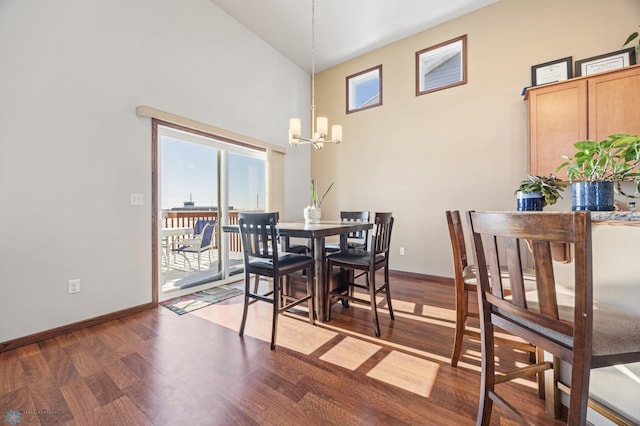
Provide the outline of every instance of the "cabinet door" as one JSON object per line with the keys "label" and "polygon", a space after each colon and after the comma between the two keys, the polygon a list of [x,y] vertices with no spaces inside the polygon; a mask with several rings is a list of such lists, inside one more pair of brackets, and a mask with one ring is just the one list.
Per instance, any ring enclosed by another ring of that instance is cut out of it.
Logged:
{"label": "cabinet door", "polygon": [[626,133],[640,135],[640,66],[588,78],[589,108],[589,139],[601,141],[611,134]]}
{"label": "cabinet door", "polygon": [[528,94],[529,102],[529,109],[530,173],[537,175],[557,174],[560,179],[568,180],[565,169],[556,174],[555,170],[563,161],[562,155],[572,156],[575,152],[574,143],[587,138],[587,84],[585,79],[570,81],[538,88],[530,89]]}

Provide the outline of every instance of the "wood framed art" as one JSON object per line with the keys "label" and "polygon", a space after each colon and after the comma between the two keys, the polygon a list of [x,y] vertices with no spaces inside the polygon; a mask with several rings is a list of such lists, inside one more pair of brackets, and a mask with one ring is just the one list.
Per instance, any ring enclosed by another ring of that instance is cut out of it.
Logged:
{"label": "wood framed art", "polygon": [[531,81],[532,86],[536,86],[565,80],[572,78],[572,58],[571,56],[532,66],[531,69]]}
{"label": "wood framed art", "polygon": [[426,48],[415,53],[416,79],[416,96],[417,96],[460,85],[466,84],[467,80],[467,56],[466,54],[467,36],[466,34],[457,38]]}
{"label": "wood framed art", "polygon": [[382,105],[382,65],[379,65],[346,77],[346,114],[367,109]]}
{"label": "wood framed art", "polygon": [[636,64],[635,47],[625,49],[580,60],[575,62],[575,76],[586,76],[606,71],[617,69]]}

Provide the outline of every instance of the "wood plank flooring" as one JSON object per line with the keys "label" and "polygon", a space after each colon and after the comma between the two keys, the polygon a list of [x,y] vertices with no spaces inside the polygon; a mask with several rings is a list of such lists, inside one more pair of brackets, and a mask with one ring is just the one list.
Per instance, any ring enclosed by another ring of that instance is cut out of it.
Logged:
{"label": "wood plank flooring", "polygon": [[[270,305],[258,302],[251,306],[244,338],[238,337],[242,296],[181,316],[162,307],[0,354],[0,417],[8,423],[9,415],[18,416],[21,424],[116,425],[369,425],[474,425],[478,400],[480,353],[479,342],[466,340],[458,369],[449,367],[454,321],[453,286],[392,274],[391,285],[396,320],[391,322],[385,308],[379,311],[382,336],[375,339],[369,309],[356,305],[347,309],[338,304],[333,306],[331,323],[315,327],[293,316],[281,316],[277,350],[269,351]],[[501,385],[510,387],[513,405],[526,408],[532,424],[564,424],[545,416],[543,401],[538,399],[532,381]],[[526,361],[526,355],[507,348],[499,348],[500,361],[505,367]],[[493,425],[514,424],[495,407]]]}

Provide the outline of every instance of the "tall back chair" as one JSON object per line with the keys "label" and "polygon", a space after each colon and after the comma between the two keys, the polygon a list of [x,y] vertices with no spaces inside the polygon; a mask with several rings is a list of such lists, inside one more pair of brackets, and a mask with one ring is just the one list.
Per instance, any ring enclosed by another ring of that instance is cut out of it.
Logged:
{"label": "tall back chair", "polygon": [[[468,318],[478,318],[478,314],[469,310],[469,303],[477,307],[477,283],[475,267],[468,259],[464,231],[459,211],[453,211],[446,211],[446,215],[451,243],[453,257],[456,318],[453,349],[450,362],[452,367],[457,367],[465,335],[480,339],[480,332],[466,327]],[[507,337],[495,337],[499,342],[530,353],[530,361],[535,362],[535,356],[536,348],[530,344]],[[528,267],[525,271],[525,286],[527,290],[535,290],[535,273]],[[508,270],[503,267],[501,271],[505,286],[508,286]],[[541,386],[539,396],[543,398],[543,390]],[[473,294],[470,302],[469,301],[469,294]],[[540,383],[544,377],[539,375]]]}
{"label": "tall back chair", "polygon": [[476,281],[475,272],[472,265],[468,263],[466,245],[464,235],[463,226],[460,219],[459,211],[446,211],[446,215],[453,256],[456,318],[454,341],[451,358],[451,366],[456,367],[460,356],[464,334],[478,338],[480,333],[466,328],[467,317],[478,317],[477,313],[469,313],[468,298],[469,292],[476,292]]}
{"label": "tall back chair", "polygon": [[[616,364],[640,361],[640,316],[593,302],[592,252],[590,211],[577,211],[563,213],[547,212],[468,213],[473,236],[478,277],[482,342],[482,364],[481,393],[476,424],[489,425],[494,402],[520,422],[524,422],[524,415],[510,404],[506,395],[498,395],[496,385],[516,378],[550,369],[554,377],[550,387],[569,392],[568,425],[585,425],[588,402],[606,415],[615,416],[609,408],[589,399],[590,369]],[[554,362],[541,362],[523,369],[497,374],[494,359],[494,327],[506,330],[553,354]],[[574,245],[574,289],[565,290],[555,281],[551,246],[555,243],[569,243]],[[526,241],[531,250],[535,266],[537,291],[525,291],[520,241]],[[570,386],[561,383],[557,374],[559,359],[571,364]],[[500,271],[500,266],[506,266],[509,272],[510,294],[505,289]],[[555,392],[554,405],[559,408],[559,392]]]}
{"label": "tall back chair", "polygon": [[[239,335],[243,337],[249,304],[255,301],[263,301],[273,304],[271,342],[271,350],[275,349],[279,314],[292,308],[304,302],[308,302],[309,322],[314,325],[314,297],[312,281],[314,259],[308,256],[294,253],[278,251],[277,218],[277,213],[239,213],[239,229],[241,237],[244,260],[245,284],[244,303],[243,312]],[[306,270],[306,284],[307,290],[304,296],[297,298],[287,295],[286,302],[283,292],[283,278],[291,273]],[[273,290],[259,295],[257,285],[252,292],[250,286],[250,274],[269,277],[273,279]]]}
{"label": "tall back chair", "polygon": [[[347,235],[347,244],[348,248],[357,249],[362,249],[366,250],[368,241],[369,229],[362,230],[354,231]],[[340,211],[340,218],[342,222],[370,222],[370,211]],[[340,250],[340,243],[329,243],[324,247],[327,253],[335,252]]]}
{"label": "tall back chair", "polygon": [[[365,272],[365,283],[356,283],[355,279],[348,283],[347,288],[344,293],[331,295],[327,299],[329,304],[327,308],[330,318],[330,310],[332,303],[332,299],[338,298],[352,302],[371,304],[372,316],[376,336],[380,336],[380,330],[377,309],[376,295],[381,292],[385,292],[387,305],[389,310],[390,318],[394,319],[389,286],[389,272],[388,268],[391,236],[394,220],[392,213],[376,213],[369,250],[357,249],[348,249],[330,254],[327,258],[329,275],[331,281],[330,288],[338,288],[332,268],[342,268],[346,270],[360,271]],[[384,267],[384,281],[380,287],[376,285],[375,272]],[[354,295],[354,287],[363,290],[369,295],[369,300],[361,299]],[[355,276],[350,272],[349,276]]]}

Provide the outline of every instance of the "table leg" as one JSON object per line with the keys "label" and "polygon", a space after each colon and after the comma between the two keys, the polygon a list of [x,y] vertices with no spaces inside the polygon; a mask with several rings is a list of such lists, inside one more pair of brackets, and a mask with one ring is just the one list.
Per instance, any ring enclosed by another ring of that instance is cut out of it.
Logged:
{"label": "table leg", "polygon": [[329,284],[327,281],[325,270],[325,237],[318,237],[313,240],[314,248],[315,272],[314,293],[315,291],[315,308],[317,321],[321,323],[325,321],[327,317],[326,312],[326,302],[328,295],[328,290]]}

